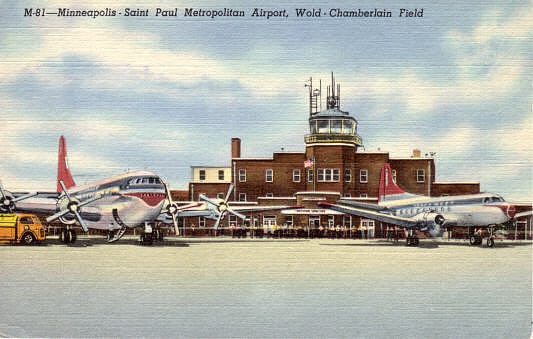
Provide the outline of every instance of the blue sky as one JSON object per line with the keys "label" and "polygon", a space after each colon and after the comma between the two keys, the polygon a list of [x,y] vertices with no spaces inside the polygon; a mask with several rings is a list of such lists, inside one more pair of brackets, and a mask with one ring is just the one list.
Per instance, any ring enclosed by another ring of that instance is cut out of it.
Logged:
{"label": "blue sky", "polygon": [[[327,80],[332,70],[342,87],[342,107],[359,120],[359,131],[367,150],[389,151],[393,157],[408,157],[414,148],[436,153],[437,181],[480,181],[482,190],[499,193],[511,200],[530,201],[532,196],[532,108],[533,6],[529,1],[497,2],[438,2],[407,1],[399,5],[391,1],[334,2],[298,1],[289,4],[257,2],[145,2],[133,8],[179,7],[210,8],[234,7],[249,12],[253,7],[287,8],[289,19],[227,18],[93,18],[23,17],[24,7],[87,9],[112,7],[122,11],[134,2],[98,0],[80,5],[73,1],[0,2],[0,116],[2,152],[0,178],[8,189],[55,189],[58,135],[66,136],[71,170],[79,184],[134,169],[150,169],[169,181],[172,189],[186,189],[191,165],[229,165],[230,137],[241,137],[244,157],[268,157],[278,150],[304,151],[303,135],[307,132],[307,92],[303,85],[308,78]],[[391,9],[394,18],[302,19],[295,17],[294,8]],[[424,8],[424,17],[419,19],[397,17],[400,8]]]}

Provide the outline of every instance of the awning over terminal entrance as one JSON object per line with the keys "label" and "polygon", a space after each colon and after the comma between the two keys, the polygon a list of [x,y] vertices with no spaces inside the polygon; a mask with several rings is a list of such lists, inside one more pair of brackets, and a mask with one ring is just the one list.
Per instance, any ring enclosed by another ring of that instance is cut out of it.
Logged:
{"label": "awning over terminal entrance", "polygon": [[301,208],[299,209],[289,209],[283,210],[282,209],[281,214],[288,215],[343,215],[343,213],[336,211],[328,209],[311,209]]}

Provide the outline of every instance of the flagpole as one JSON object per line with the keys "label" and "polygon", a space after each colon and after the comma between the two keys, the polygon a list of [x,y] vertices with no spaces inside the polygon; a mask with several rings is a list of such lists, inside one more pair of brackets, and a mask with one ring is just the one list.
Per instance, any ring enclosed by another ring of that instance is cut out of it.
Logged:
{"label": "flagpole", "polygon": [[313,156],[312,160],[312,164],[313,178],[313,191],[316,192],[316,181],[315,164],[315,160]]}

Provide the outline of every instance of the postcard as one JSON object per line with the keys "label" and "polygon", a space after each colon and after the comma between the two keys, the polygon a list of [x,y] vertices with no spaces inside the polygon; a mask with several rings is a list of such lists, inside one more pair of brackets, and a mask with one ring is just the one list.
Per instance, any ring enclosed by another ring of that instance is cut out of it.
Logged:
{"label": "postcard", "polygon": [[533,7],[530,1],[495,2],[347,1],[104,1],[38,0],[0,3],[0,243],[2,279],[0,337],[302,337],[405,338],[492,337],[525,338],[531,335],[532,313],[532,113]]}

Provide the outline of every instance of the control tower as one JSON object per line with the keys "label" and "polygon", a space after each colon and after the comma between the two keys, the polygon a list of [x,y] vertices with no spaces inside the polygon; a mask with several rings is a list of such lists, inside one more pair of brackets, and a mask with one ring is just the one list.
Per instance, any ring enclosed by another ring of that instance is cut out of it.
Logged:
{"label": "control tower", "polygon": [[305,141],[306,147],[318,145],[330,145],[358,147],[362,146],[362,140],[357,134],[357,120],[347,112],[340,110],[340,84],[335,85],[335,80],[332,72],[331,79],[331,86],[327,86],[326,110],[322,110],[321,83],[319,89],[313,89],[312,79],[309,79],[309,83],[305,86],[309,87],[309,111],[310,115],[309,120],[310,134],[305,136]]}
{"label": "control tower", "polygon": [[309,120],[310,134],[305,135],[306,157],[309,161],[308,164],[312,164],[312,168],[308,167],[306,187],[307,191],[324,191],[345,192],[352,188],[353,184],[352,178],[356,171],[356,154],[358,147],[362,147],[362,140],[357,134],[358,121],[347,112],[340,110],[340,84],[336,85],[332,72],[331,81],[331,86],[327,86],[326,109],[322,111],[321,88],[321,82],[318,89],[313,89],[312,78],[308,81],[309,93]]}

